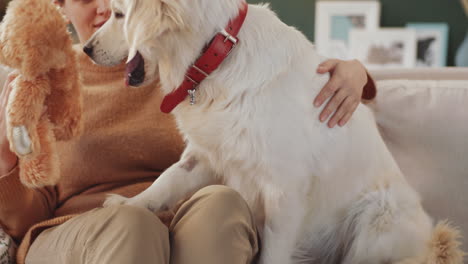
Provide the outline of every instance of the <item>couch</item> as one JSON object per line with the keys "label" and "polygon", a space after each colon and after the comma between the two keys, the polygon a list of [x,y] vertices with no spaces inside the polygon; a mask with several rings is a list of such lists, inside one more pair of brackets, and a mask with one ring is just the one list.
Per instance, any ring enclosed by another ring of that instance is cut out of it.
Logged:
{"label": "couch", "polygon": [[425,208],[435,221],[447,219],[460,229],[463,239],[463,250],[468,253],[468,68],[441,68],[437,69],[417,69],[383,70],[370,71],[376,81],[378,92],[376,100],[369,105],[373,110],[381,133],[387,145],[409,182],[421,195],[422,201]]}

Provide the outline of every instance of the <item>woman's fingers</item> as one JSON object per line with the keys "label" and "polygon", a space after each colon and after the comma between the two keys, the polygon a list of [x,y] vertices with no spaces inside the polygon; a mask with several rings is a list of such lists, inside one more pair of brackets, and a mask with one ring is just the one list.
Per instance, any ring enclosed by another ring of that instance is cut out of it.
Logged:
{"label": "woman's fingers", "polygon": [[359,103],[359,101],[349,96],[342,101],[342,103],[334,114],[328,123],[328,127],[332,128],[338,124],[338,122],[340,126],[343,126],[354,112],[357,107]]}
{"label": "woman's fingers", "polygon": [[342,84],[341,80],[338,76],[334,76],[324,86],[316,97],[314,104],[316,107],[320,107],[325,101],[336,93],[340,88]]}
{"label": "woman's fingers", "polygon": [[335,68],[339,61],[339,60],[334,59],[330,59],[326,61],[325,61],[318,65],[317,72],[321,74],[329,72]]}
{"label": "woman's fingers", "polygon": [[328,119],[330,115],[336,111],[340,105],[341,105],[348,95],[345,90],[339,90],[338,92],[334,94],[320,114],[320,121],[323,122]]}

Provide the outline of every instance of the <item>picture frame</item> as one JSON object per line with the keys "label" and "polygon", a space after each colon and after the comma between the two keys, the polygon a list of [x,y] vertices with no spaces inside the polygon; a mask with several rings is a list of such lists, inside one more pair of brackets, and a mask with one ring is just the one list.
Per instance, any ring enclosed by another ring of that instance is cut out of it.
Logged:
{"label": "picture frame", "polygon": [[417,40],[415,30],[404,28],[382,28],[377,30],[367,30],[353,29],[350,33],[350,54],[351,58],[360,60],[365,66],[371,69],[386,68],[410,68],[415,67],[416,61],[416,52]]}
{"label": "picture frame", "polygon": [[465,13],[468,17],[468,0],[460,0],[465,11]]}
{"label": "picture frame", "polygon": [[317,1],[316,5],[315,28],[315,43],[317,52],[326,57],[342,59],[349,59],[349,33],[351,29],[356,29],[375,30],[379,28],[380,22],[380,14],[381,6],[379,1]]}
{"label": "picture frame", "polygon": [[408,23],[405,27],[410,28],[416,30],[417,42],[416,67],[443,67],[447,66],[448,41],[449,27],[447,23]]}

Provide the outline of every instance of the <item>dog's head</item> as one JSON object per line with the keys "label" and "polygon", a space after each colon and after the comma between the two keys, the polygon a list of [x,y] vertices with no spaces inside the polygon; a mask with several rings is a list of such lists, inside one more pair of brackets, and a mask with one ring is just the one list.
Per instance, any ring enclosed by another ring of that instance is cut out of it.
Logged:
{"label": "dog's head", "polygon": [[[84,47],[84,51],[91,57],[94,62],[101,65],[110,66],[117,65],[127,58],[127,72],[126,81],[129,86],[139,86],[154,81],[157,77],[157,57],[156,50],[154,46],[160,36],[169,32],[182,28],[186,25],[182,19],[181,12],[180,0],[112,0],[111,4],[112,16],[88,41]],[[151,60],[146,60],[143,58],[151,58]]]}

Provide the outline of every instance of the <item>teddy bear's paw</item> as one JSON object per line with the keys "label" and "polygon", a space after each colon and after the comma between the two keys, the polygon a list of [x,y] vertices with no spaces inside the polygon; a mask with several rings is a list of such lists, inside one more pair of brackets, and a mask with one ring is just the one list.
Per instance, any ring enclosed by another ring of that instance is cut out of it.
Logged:
{"label": "teddy bear's paw", "polygon": [[19,155],[24,156],[30,154],[32,151],[31,144],[31,140],[28,132],[25,126],[16,126],[11,129],[13,130],[12,137],[12,149],[13,147],[15,153]]}

